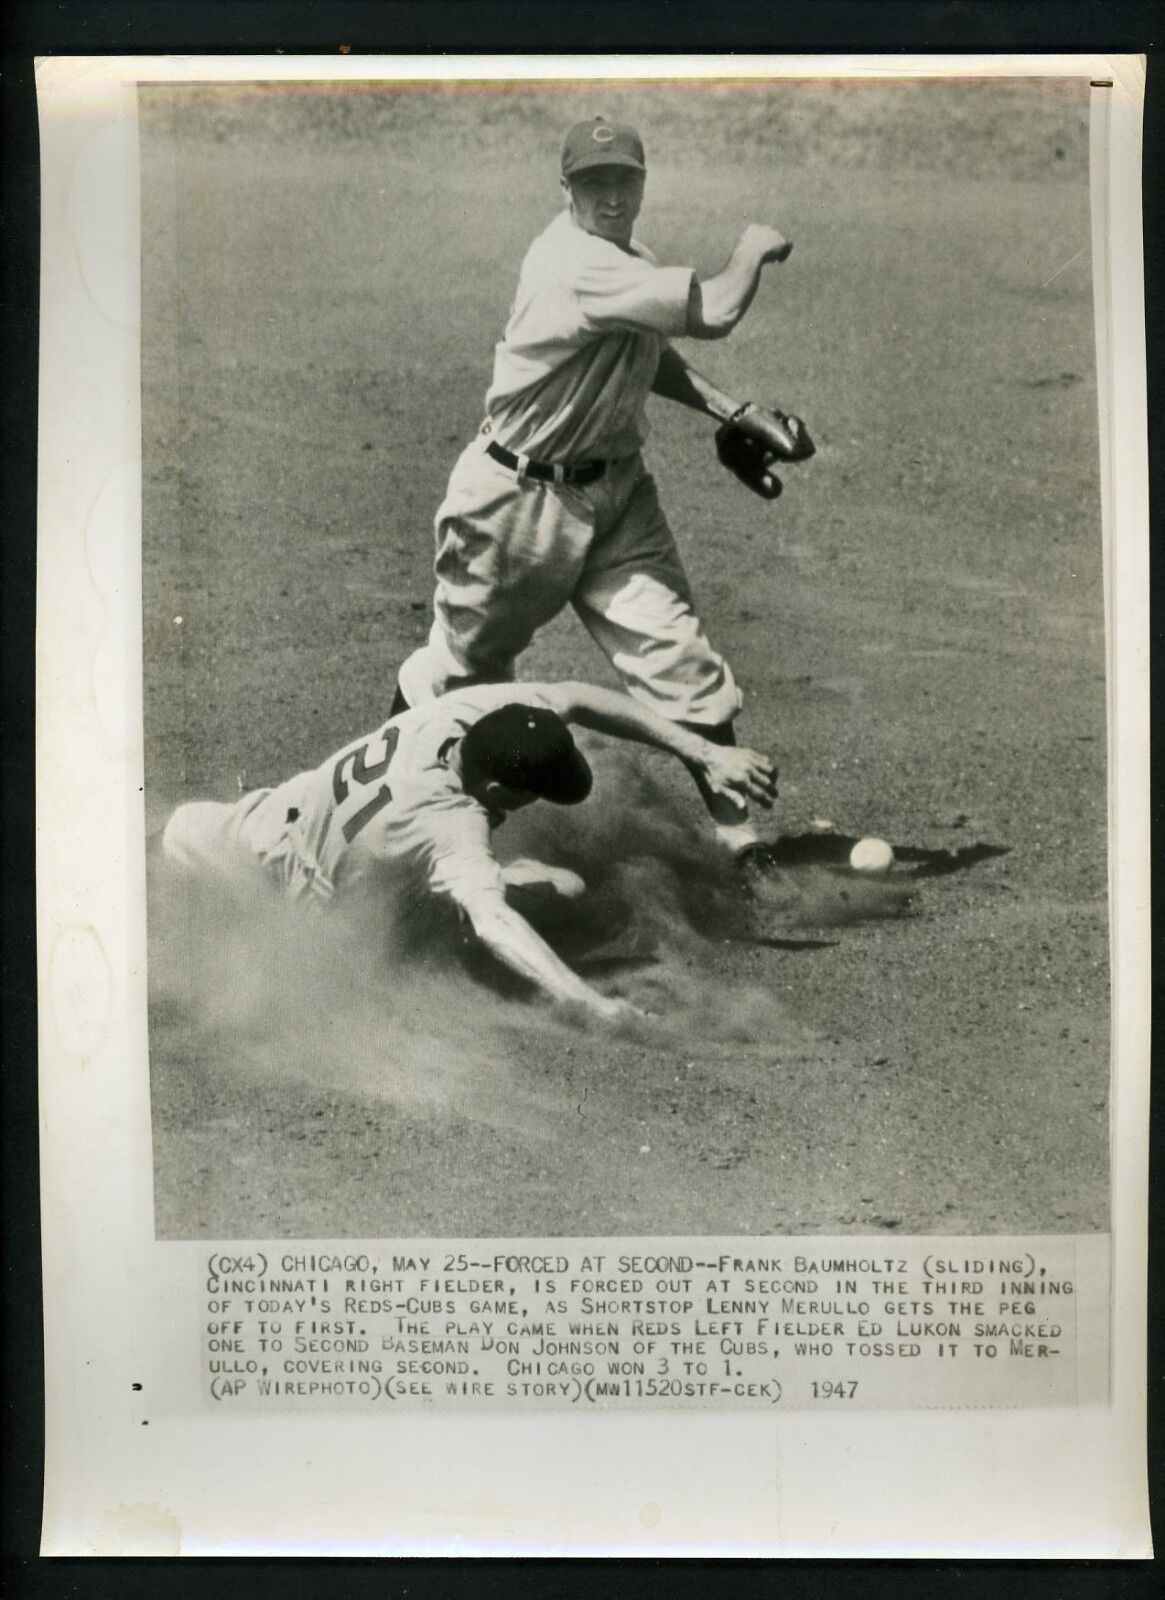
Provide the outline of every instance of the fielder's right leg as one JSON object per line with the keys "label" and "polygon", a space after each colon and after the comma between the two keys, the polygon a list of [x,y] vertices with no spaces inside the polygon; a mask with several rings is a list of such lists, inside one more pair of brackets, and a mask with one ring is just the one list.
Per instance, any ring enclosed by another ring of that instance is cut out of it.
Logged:
{"label": "fielder's right leg", "polygon": [[511,681],[515,662],[537,630],[563,610],[573,594],[593,536],[593,520],[581,491],[523,477],[486,454],[486,440],[480,436],[461,454],[436,517],[434,619],[427,644],[412,653],[400,668],[395,712],[425,703],[458,686]]}
{"label": "fielder's right leg", "polygon": [[[716,743],[735,744],[732,722],[743,700],[727,661],[711,646],[697,616],[689,582],[650,475],[637,457],[613,464],[604,479],[606,522],[600,527],[572,602],[579,617],[619,674],[628,693],[655,712]],[[711,791],[698,770],[691,769],[719,842],[735,855],[756,845],[758,836],[746,806]]]}

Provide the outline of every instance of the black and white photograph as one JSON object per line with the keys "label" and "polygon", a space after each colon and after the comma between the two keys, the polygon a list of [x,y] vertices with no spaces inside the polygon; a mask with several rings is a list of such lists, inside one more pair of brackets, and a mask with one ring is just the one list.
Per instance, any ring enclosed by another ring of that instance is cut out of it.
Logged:
{"label": "black and white photograph", "polygon": [[46,1466],[45,1554],[1142,1554],[1148,895],[1147,540],[1138,58],[400,58],[77,58],[38,65],[42,174],[37,736]]}
{"label": "black and white photograph", "polygon": [[1089,192],[1090,85],[1080,81],[779,81],[736,83],[247,83],[141,86],[143,602],[151,1069],[157,1232],[163,1238],[1084,1232],[1108,1227],[1109,1001],[1104,600]]}

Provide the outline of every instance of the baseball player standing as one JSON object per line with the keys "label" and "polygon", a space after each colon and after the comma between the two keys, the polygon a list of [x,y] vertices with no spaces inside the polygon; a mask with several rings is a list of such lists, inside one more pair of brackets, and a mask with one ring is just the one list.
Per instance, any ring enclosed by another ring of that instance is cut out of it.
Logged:
{"label": "baseball player standing", "polygon": [[220,887],[245,905],[263,892],[279,890],[291,901],[317,908],[360,887],[404,897],[426,891],[451,900],[480,942],[505,965],[554,1000],[580,1003],[607,1021],[638,1013],[627,1002],[602,996],[561,961],[518,910],[523,895],[541,887],[573,900],[584,891],[583,880],[571,872],[526,859],[499,865],[490,838],[508,814],[540,798],[559,804],[581,803],[591,791],[591,771],[569,732],[569,723],[667,751],[685,763],[707,794],[742,806],[749,798],[769,807],[776,792],[776,772],[769,759],[752,750],[718,745],[614,691],[579,683],[468,686],[401,714],[276,788],[254,790],[235,803],[193,802],[176,808],[161,838],[165,856],[196,880]]}
{"label": "baseball player standing", "polygon": [[[434,619],[428,642],[403,662],[394,709],[421,705],[459,685],[506,682],[535,631],[570,602],[638,705],[717,744],[731,745],[741,695],[728,664],[709,642],[697,616],[687,577],[642,455],[647,395],[658,394],[723,422],[716,441],[721,460],[766,499],[781,491],[771,464],[810,455],[813,447],[799,420],[736,401],[691,368],[668,342],[673,336],[717,340],[731,332],[751,305],[765,265],[786,260],[793,246],[775,228],[753,224],[745,229],[721,272],[702,281],[691,267],[661,266],[633,234],[646,183],[643,145],[633,127],[599,116],[571,127],[563,145],[561,182],[568,206],[532,244],[523,263],[511,316],[496,350],[483,427],[457,461],[436,518]],[[694,772],[721,840],[739,854],[758,840],[742,796],[713,791]]]}

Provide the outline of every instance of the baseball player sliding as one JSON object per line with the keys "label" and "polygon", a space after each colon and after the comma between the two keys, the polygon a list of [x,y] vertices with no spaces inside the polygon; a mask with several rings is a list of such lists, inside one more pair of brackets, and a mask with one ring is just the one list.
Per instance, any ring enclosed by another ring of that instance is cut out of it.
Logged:
{"label": "baseball player sliding", "polygon": [[565,806],[583,801],[591,791],[591,770],[570,734],[569,723],[672,753],[688,767],[706,795],[741,806],[752,800],[770,807],[776,792],[776,770],[766,757],[750,749],[721,746],[617,692],[580,683],[472,686],[402,713],[276,788],[254,790],[232,805],[209,802],[183,804],[171,816],[161,840],[166,857],[195,878],[221,887],[246,904],[257,893],[279,890],[291,900],[318,907],[362,885],[406,896],[426,890],[453,901],[476,936],[502,963],[555,1001],[580,1003],[607,1021],[640,1014],[627,1001],[601,996],[560,960],[516,907],[523,894],[540,887],[574,900],[586,887],[575,873],[526,859],[500,866],[490,838],[508,814],[540,798]]}
{"label": "baseball player sliding", "polygon": [[[563,144],[561,181],[568,206],[533,243],[524,260],[511,316],[496,350],[483,427],[458,460],[436,518],[434,619],[428,643],[405,660],[393,709],[422,705],[462,685],[506,682],[535,631],[570,602],[637,704],[673,726],[729,747],[742,698],[726,660],[709,644],[696,613],[689,583],[641,451],[646,436],[645,401],[652,392],[719,420],[715,446],[722,462],[765,499],[781,492],[773,463],[809,457],[814,448],[800,420],[732,399],[688,365],[669,343],[669,338],[723,339],[747,313],[766,264],[785,261],[793,246],[775,228],[753,224],[744,230],[722,272],[702,280],[688,267],[661,266],[632,233],[643,199],[646,172],[643,144],[633,127],[601,117],[572,126]],[[741,785],[711,785],[699,763],[694,773],[721,841],[741,856],[758,842]]]}

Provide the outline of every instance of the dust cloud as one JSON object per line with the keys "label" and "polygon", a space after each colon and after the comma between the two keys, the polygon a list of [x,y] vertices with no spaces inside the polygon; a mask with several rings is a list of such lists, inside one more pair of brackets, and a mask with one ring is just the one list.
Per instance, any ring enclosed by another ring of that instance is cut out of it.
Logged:
{"label": "dust cloud", "polygon": [[461,929],[455,912],[433,899],[414,905],[383,895],[301,912],[276,899],[239,906],[187,882],[159,861],[151,872],[151,1026],[193,1035],[186,1048],[249,1070],[309,1079],[318,1086],[389,1097],[399,1103],[473,1109],[473,1115],[549,1136],[559,1108],[553,1083],[539,1087],[528,1066],[576,1049],[591,1057],[626,1046],[647,1055],[763,1044],[768,1051],[800,1040],[802,1029],[765,985],[732,975],[738,964],[722,959],[724,944],[781,943],[770,934],[870,914],[869,887],[814,865],[766,872],[758,894],[712,839],[695,794],[666,787],[628,751],[596,747],[597,796],[579,809],[540,805],[510,818],[496,839],[501,860],[527,856],[578,871],[588,886],[583,899],[568,904],[536,892],[520,907],[560,956],[604,994],[624,996],[650,1017],[610,1028],[575,1008],[551,1008],[539,1002]]}

